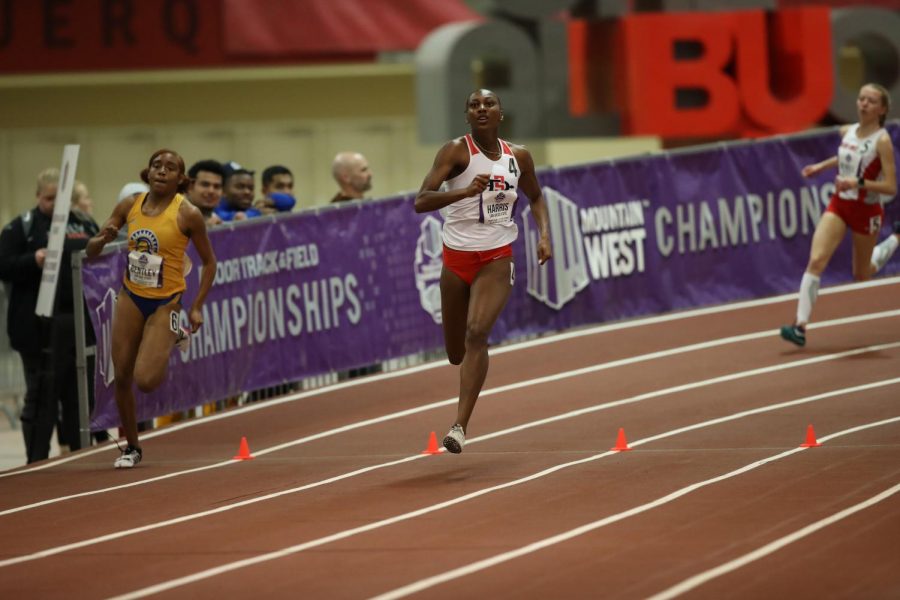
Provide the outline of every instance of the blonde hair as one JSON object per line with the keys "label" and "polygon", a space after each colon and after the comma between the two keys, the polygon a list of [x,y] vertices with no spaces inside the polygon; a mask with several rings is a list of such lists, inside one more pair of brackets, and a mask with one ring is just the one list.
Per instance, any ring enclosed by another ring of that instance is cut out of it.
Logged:
{"label": "blonde hair", "polygon": [[36,195],[39,196],[45,186],[59,183],[60,171],[56,168],[47,168],[40,172],[37,178],[37,184]]}
{"label": "blonde hair", "polygon": [[88,195],[88,190],[86,185],[82,182],[76,179],[73,186],[72,197],[72,203],[76,203],[80,201],[84,197]]}
{"label": "blonde hair", "polygon": [[890,94],[887,88],[877,83],[866,83],[861,87],[869,87],[875,89],[881,95],[882,103],[886,108],[886,112],[879,117],[879,123],[882,127],[885,124],[887,115],[891,107],[891,99]]}

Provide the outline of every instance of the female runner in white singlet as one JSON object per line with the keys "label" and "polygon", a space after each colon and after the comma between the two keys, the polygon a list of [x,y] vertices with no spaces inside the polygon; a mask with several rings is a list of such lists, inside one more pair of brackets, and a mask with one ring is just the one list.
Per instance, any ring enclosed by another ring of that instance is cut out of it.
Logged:
{"label": "female runner in white singlet", "polygon": [[[535,173],[533,160],[527,149],[500,139],[497,134],[503,114],[499,98],[492,91],[481,89],[469,95],[466,105],[466,120],[472,130],[470,134],[447,142],[438,152],[415,200],[415,208],[418,213],[440,210],[444,219],[443,233],[443,266],[440,283],[443,331],[449,362],[461,366],[457,419],[443,441],[444,447],[454,454],[463,450],[468,423],[486,376],[489,362],[487,347],[492,328],[509,297],[515,279],[511,245],[519,231],[514,220],[519,189],[528,197],[532,214],[540,235],[537,251],[539,263],[544,264],[551,256],[547,210]],[[446,191],[439,191],[446,181]]]}
{"label": "female runner in white singlet", "polygon": [[883,86],[870,83],[862,86],[857,97],[858,124],[840,127],[842,140],[837,155],[815,164],[804,167],[801,174],[810,177],[826,169],[839,167],[835,182],[836,190],[814,233],[808,265],[801,281],[796,319],[793,324],[783,326],[780,332],[782,338],[799,346],[806,344],[806,328],[818,293],[820,277],[849,228],[852,232],[853,250],[853,278],[858,281],[867,280],[883,265],[897,247],[897,236],[892,235],[876,248],[877,237],[884,217],[882,202],[896,194],[897,187],[893,147],[890,137],[883,127],[890,104],[889,94]]}

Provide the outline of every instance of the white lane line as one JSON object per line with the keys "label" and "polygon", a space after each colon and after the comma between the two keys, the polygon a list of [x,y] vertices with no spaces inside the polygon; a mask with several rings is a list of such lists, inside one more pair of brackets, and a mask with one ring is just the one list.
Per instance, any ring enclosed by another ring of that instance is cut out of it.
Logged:
{"label": "white lane line", "polygon": [[667,600],[685,593],[714,579],[738,569],[777,551],[784,547],[856,513],[866,509],[900,492],[900,483],[899,483],[864,501],[831,515],[733,560],[689,578],[676,585],[650,597],[648,600]]}
{"label": "white lane line", "polygon": [[[692,484],[649,502],[524,546],[433,576],[418,581],[376,596],[370,600],[395,600],[433,587],[498,565],[567,541],[609,525],[669,503],[697,490],[745,473],[770,463],[809,449],[798,447],[752,463],[719,476]],[[871,428],[900,422],[900,416],[844,430],[819,439],[820,443],[842,436]],[[137,598],[142,596],[134,595],[125,595],[118,598]],[[137,590],[134,594],[138,594],[144,590]]]}
{"label": "white lane line", "polygon": [[[281,558],[320,546],[418,517],[505,489],[526,483],[571,467],[591,462],[618,453],[612,450],[589,457],[554,466],[529,476],[473,492],[453,499],[389,518],[275,551],[226,564],[172,580],[150,586],[116,597],[117,600],[140,598],[183,586],[249,566]],[[806,449],[801,447],[793,449],[710,480],[689,486],[666,496],[662,499],[610,517],[591,525],[590,529],[578,528],[572,537],[663,504],[704,486],[753,469],[764,464]],[[532,549],[523,553],[522,549],[500,555],[504,559],[492,558],[499,561],[495,564],[541,549],[533,544],[526,547]],[[425,587],[410,588],[409,594],[443,582],[433,577],[410,585]],[[448,577],[447,581],[469,573],[462,570],[469,569],[472,565],[435,577]],[[900,422],[900,417],[878,422],[877,425],[895,422]],[[493,565],[480,560],[476,565],[482,565],[476,571]],[[550,545],[568,539],[554,536]],[[862,429],[858,427],[845,433]],[[861,428],[876,425],[870,424]]]}
{"label": "white lane line", "polygon": [[[312,483],[204,511],[88,539],[0,561],[0,568],[39,559],[157,529],[198,519],[310,489],[380,469],[424,458],[424,455],[415,455],[398,460],[371,466],[348,473]],[[632,447],[638,446],[695,430],[713,426],[751,416],[797,406],[843,395],[848,395],[892,385],[900,384],[900,377],[834,390],[802,398],[747,410],[668,431],[630,443]],[[468,443],[471,444],[509,434],[537,424],[581,415],[586,411],[574,411],[558,417],[511,428],[471,439]],[[605,452],[601,456],[611,456],[613,452]],[[571,464],[580,464],[579,460]]]}
{"label": "white lane line", "polygon": [[[733,311],[770,305],[798,299],[798,292],[766,298],[743,301],[683,311],[677,311],[655,316],[623,321],[545,336],[537,339],[506,345],[492,350],[491,354],[498,354],[576,338],[643,326],[663,323]],[[858,291],[866,288],[900,284],[900,276],[887,278],[858,283],[853,283],[830,287],[819,291],[819,296]],[[812,329],[824,326],[825,321],[821,323],[811,322],[807,328]]]}
{"label": "white lane line", "polygon": [[[689,578],[653,596],[649,600],[660,600],[675,597],[714,579],[743,567],[811,534],[884,500],[900,491],[900,483],[866,500],[773,541],[742,556]],[[818,438],[818,442],[825,443],[839,434],[833,434]]]}
{"label": "white lane line", "polygon": [[[514,343],[491,349],[492,356],[586,336],[727,312],[775,304],[796,299],[797,293],[780,296],[739,302],[596,326],[563,333],[547,335],[536,339]],[[283,397],[176,424],[142,435],[142,439],[148,439],[177,432],[183,429],[206,424],[260,410],[348,388],[414,374],[431,369],[452,367],[445,360],[440,360],[388,373],[378,374],[317,389],[288,395]],[[107,444],[96,448],[82,450],[65,457],[52,459],[41,464],[12,471],[0,472],[0,479],[46,469],[110,450],[113,444]],[[869,288],[900,284],[900,275],[866,282],[846,284],[819,290],[819,296],[851,292]],[[895,315],[896,311],[848,317],[854,322]],[[831,326],[843,319],[808,324],[808,330]]]}
{"label": "white lane line", "polygon": [[[772,336],[771,330],[729,337],[613,361],[485,390],[479,396],[484,397],[618,367],[703,349]],[[775,371],[802,366],[895,347],[900,343],[872,346],[742,372],[644,394],[636,397],[619,401],[614,406],[641,401],[656,396]],[[446,400],[400,411],[354,423],[253,452],[260,456],[361,428],[445,406],[454,405],[457,401],[456,397]],[[145,485],[172,478],[236,464],[241,461],[228,460],[217,463],[171,473],[147,479],[49,499],[0,511],[0,517],[64,501]],[[900,309],[856,317],[837,319],[820,325],[820,327],[843,325],[871,319],[892,317],[900,315]]]}

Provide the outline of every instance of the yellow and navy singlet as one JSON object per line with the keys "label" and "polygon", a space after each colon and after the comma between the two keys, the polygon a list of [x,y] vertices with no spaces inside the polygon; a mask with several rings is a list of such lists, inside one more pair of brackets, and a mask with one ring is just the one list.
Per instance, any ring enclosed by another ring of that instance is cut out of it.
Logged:
{"label": "yellow and navy singlet", "polygon": [[138,296],[153,299],[170,297],[187,289],[183,272],[185,252],[189,239],[178,227],[177,218],[183,199],[182,194],[176,194],[168,206],[160,215],[149,216],[142,214],[142,206],[148,195],[144,194],[135,201],[127,216],[128,232],[128,256],[124,284],[127,289]]}

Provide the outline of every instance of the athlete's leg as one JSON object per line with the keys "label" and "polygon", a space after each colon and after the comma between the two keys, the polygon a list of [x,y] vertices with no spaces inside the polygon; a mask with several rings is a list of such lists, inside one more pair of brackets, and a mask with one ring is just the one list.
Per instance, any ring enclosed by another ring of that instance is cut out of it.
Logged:
{"label": "athlete's leg", "polygon": [[489,336],[495,322],[508,300],[512,287],[512,257],[503,257],[490,262],[480,270],[471,287],[465,337],[465,356],[461,365],[460,380],[460,391],[457,421],[465,430],[486,377],[489,361],[487,348]]}
{"label": "athlete's leg", "polygon": [[462,278],[446,267],[442,268],[440,283],[442,322],[446,352],[450,363],[456,365],[462,364],[465,354],[465,334],[470,292],[469,286]]}
{"label": "athlete's leg", "polygon": [[837,215],[831,212],[824,212],[815,230],[812,242],[809,260],[806,272],[817,276],[821,276],[838,246],[842,240],[847,230],[845,222]]}
{"label": "athlete's leg", "polygon": [[872,256],[877,240],[877,234],[861,234],[854,231],[852,234],[853,247],[852,254],[852,268],[854,280],[859,281],[866,281],[875,273],[875,269],[872,263]]}
{"label": "athlete's leg", "polygon": [[[169,358],[177,337],[177,330],[181,306],[177,301],[158,307],[154,313],[148,318],[144,326],[143,339],[139,348],[134,370],[134,382],[142,392],[150,392],[159,387],[165,377]],[[175,327],[173,328],[173,318]]]}
{"label": "athlete's leg", "polygon": [[128,443],[133,446],[138,446],[138,436],[134,393],[132,387],[135,364],[144,326],[144,317],[124,289],[118,295],[112,328],[111,355],[115,371],[114,391],[119,414]]}
{"label": "athlete's leg", "polygon": [[822,215],[813,237],[808,265],[801,282],[797,312],[796,325],[805,326],[809,319],[818,294],[819,279],[830,261],[835,251],[846,233],[847,227],[844,221],[834,213],[827,212]]}
{"label": "athlete's leg", "polygon": [[900,220],[893,224],[893,233],[875,247],[872,253],[871,266],[870,272],[873,275],[882,269],[887,263],[900,246]]}

